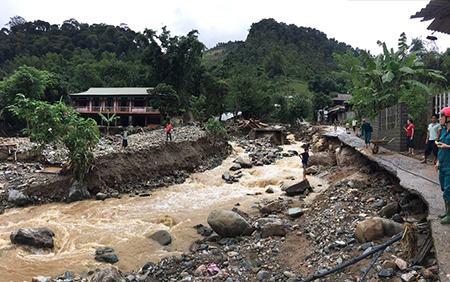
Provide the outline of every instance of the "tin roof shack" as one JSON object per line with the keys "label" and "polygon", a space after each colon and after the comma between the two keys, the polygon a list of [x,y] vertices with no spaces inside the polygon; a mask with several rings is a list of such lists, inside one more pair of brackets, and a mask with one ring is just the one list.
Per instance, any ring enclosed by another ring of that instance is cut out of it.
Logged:
{"label": "tin roof shack", "polygon": [[161,123],[161,116],[159,110],[152,107],[149,103],[149,97],[148,90],[154,89],[151,87],[119,87],[115,88],[91,88],[84,92],[70,94],[74,109],[84,117],[90,117],[96,120],[98,124],[102,125],[103,121],[98,113],[105,115],[114,113],[120,118],[114,122],[114,126],[130,126],[128,125],[138,126],[155,127]]}
{"label": "tin roof shack", "polygon": [[332,105],[328,111],[328,120],[329,122],[333,122],[337,119],[340,123],[341,122],[347,119],[353,118],[355,116],[355,112],[353,111],[352,106],[349,102],[353,97],[352,95],[346,94],[338,94],[337,97],[332,98],[333,105]]}

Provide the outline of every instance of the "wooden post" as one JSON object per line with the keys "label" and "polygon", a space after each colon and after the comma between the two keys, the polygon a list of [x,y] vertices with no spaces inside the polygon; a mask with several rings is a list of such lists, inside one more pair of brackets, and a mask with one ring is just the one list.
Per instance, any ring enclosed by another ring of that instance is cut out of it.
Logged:
{"label": "wooden post", "polygon": [[89,98],[89,112],[93,111],[92,110],[92,98]]}

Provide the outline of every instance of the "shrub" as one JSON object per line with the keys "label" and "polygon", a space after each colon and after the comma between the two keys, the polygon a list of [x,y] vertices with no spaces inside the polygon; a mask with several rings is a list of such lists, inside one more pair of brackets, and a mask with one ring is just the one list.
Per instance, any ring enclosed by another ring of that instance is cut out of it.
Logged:
{"label": "shrub", "polygon": [[205,129],[208,137],[209,138],[215,142],[227,137],[227,132],[225,128],[221,122],[220,121],[213,118],[209,118],[205,125]]}
{"label": "shrub", "polygon": [[29,99],[22,94],[18,94],[14,103],[9,109],[20,118],[27,120],[29,127],[23,130],[25,134],[29,135],[31,141],[38,143],[38,150],[42,151],[44,145],[61,142],[67,147],[69,151],[68,155],[69,161],[67,166],[72,172],[75,179],[81,181],[93,165],[94,157],[92,150],[99,141],[99,131],[96,122],[92,118],[84,119],[72,108],[67,106],[61,101],[51,104],[46,102]]}

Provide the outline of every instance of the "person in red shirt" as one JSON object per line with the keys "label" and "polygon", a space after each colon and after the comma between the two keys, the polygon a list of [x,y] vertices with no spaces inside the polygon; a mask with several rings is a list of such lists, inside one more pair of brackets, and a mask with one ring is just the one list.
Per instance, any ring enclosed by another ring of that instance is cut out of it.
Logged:
{"label": "person in red shirt", "polygon": [[170,122],[171,121],[169,121],[166,127],[166,141],[170,141],[168,140],[172,141],[171,134],[172,130],[172,126]]}
{"label": "person in red shirt", "polygon": [[404,126],[404,129],[407,133],[407,139],[408,153],[414,155],[415,153],[413,141],[414,133],[414,127],[412,119],[409,119],[407,120],[408,126],[406,129]]}

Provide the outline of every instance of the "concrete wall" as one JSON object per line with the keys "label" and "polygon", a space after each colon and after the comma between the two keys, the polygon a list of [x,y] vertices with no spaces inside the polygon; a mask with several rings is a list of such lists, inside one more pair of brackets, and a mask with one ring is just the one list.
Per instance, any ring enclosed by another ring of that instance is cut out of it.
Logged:
{"label": "concrete wall", "polygon": [[374,119],[375,120],[371,123],[374,130],[372,136],[372,140],[379,140],[383,139],[388,140],[394,139],[390,144],[383,146],[386,148],[395,151],[403,151],[407,150],[406,137],[406,133],[403,128],[406,126],[408,117],[408,106],[405,102],[400,102],[396,105],[385,109]]}

